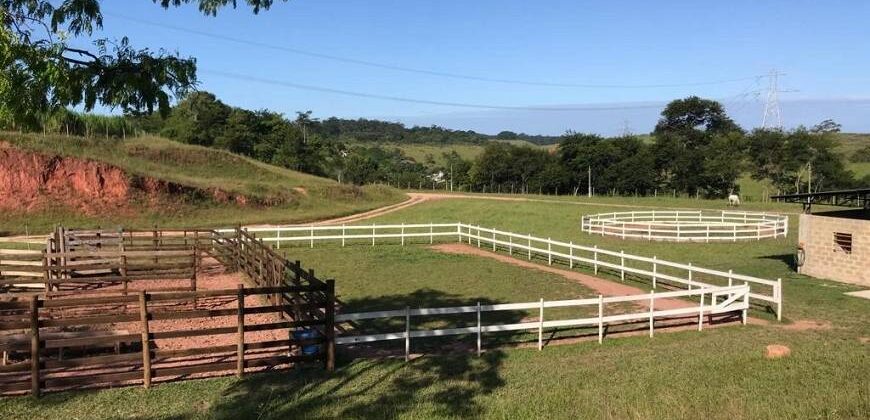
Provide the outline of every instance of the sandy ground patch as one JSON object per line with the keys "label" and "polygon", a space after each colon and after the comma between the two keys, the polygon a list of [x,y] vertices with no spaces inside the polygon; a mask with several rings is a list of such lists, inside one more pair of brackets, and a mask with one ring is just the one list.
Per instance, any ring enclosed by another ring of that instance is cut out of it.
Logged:
{"label": "sandy ground patch", "polygon": [[[635,287],[595,277],[577,272],[531,262],[492,252],[464,244],[452,243],[432,246],[430,248],[439,252],[452,254],[471,255],[493,259],[508,264],[515,266],[559,275],[567,279],[583,285],[605,296],[623,296],[649,293],[649,291]],[[672,309],[688,307],[695,304],[675,299],[656,299],[656,309]],[[644,301],[637,301],[638,306],[649,307]]]}

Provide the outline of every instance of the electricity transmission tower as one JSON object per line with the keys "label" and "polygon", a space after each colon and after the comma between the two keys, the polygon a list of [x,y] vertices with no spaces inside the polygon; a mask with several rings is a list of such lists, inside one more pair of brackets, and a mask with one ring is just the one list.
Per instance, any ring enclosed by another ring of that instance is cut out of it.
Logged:
{"label": "electricity transmission tower", "polygon": [[779,102],[778,95],[780,92],[778,84],[778,77],[785,74],[778,72],[774,68],[768,75],[768,86],[767,97],[765,103],[762,124],[762,129],[783,129],[783,124],[781,110]]}

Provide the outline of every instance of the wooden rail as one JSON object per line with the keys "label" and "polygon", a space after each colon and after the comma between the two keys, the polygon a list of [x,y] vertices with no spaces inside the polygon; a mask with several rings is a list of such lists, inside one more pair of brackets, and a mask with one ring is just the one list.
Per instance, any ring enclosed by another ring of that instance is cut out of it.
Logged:
{"label": "wooden rail", "polygon": [[[313,270],[305,270],[299,261],[291,262],[240,228],[228,233],[209,230],[91,231],[58,229],[43,252],[3,252],[0,256],[0,287],[9,287],[25,281],[42,286],[44,294],[0,303],[0,347],[4,356],[0,371],[0,393],[21,393],[29,390],[33,395],[63,389],[140,383],[147,388],[152,382],[201,375],[231,373],[242,375],[253,370],[285,366],[304,361],[320,361],[331,371],[335,363],[334,322],[335,298],[334,281],[317,279]],[[252,285],[229,290],[196,290],[196,273],[203,254],[214,257],[229,269],[243,271]],[[57,295],[58,288],[78,284],[124,282],[124,290],[106,291],[112,295],[96,296]],[[127,290],[130,281],[168,278],[190,279],[189,290],[155,290],[144,285],[146,290]],[[292,333],[298,329],[316,330],[315,339],[298,340]],[[301,347],[317,344],[321,350],[314,354],[302,354]],[[213,338],[220,344],[209,346],[194,344],[203,337]],[[226,307],[228,301],[235,302],[234,307]],[[271,338],[255,339],[265,334]]]}
{"label": "wooden rail", "polygon": [[[23,331],[15,336],[0,339],[0,347],[7,355],[7,364],[0,366],[0,392],[11,393],[29,391],[35,396],[47,390],[140,383],[147,388],[154,381],[196,374],[233,373],[241,375],[257,367],[285,365],[303,361],[319,360],[328,367],[335,365],[330,334],[319,334],[316,339],[298,340],[287,336],[287,329],[317,327],[323,332],[332,330],[333,283],[329,281],[317,286],[286,286],[245,288],[188,292],[171,294],[140,291],[137,295],[88,298],[45,299],[34,296],[28,301],[2,303],[0,311],[15,313],[16,319],[5,318],[2,329]],[[205,336],[221,344],[215,345],[162,349],[163,343]],[[321,299],[307,301],[305,305],[293,304],[293,294],[320,292]],[[204,309],[192,302],[235,302],[234,308]],[[191,324],[176,321],[204,319],[226,319],[205,327],[188,328]],[[301,345],[323,345],[325,350],[313,355],[303,355],[299,351]],[[284,315],[294,310],[303,310],[313,315],[304,320],[294,320]],[[59,336],[60,329],[88,331],[75,337]],[[256,334],[270,331],[281,332],[265,339],[256,340]],[[71,357],[62,357],[61,348]],[[119,335],[118,330],[130,331]]]}

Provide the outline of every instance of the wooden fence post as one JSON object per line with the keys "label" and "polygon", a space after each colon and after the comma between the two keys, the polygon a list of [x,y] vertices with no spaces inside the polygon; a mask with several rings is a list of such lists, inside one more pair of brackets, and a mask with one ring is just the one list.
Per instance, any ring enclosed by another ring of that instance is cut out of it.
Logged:
{"label": "wooden fence post", "polygon": [[149,318],[147,306],[147,298],[145,290],[139,292],[140,313],[142,350],[143,372],[143,387],[147,389],[151,387],[151,364],[150,345]]}
{"label": "wooden fence post", "polygon": [[481,305],[479,300],[477,303],[477,354],[479,358],[482,350],[482,339],[481,335],[482,335],[481,312]]}
{"label": "wooden fence post", "polygon": [[552,246],[551,239],[552,238],[548,237],[548,243],[547,241],[548,251],[547,249],[548,257],[548,265],[552,265]]}
{"label": "wooden fence post", "polygon": [[620,262],[621,260],[620,267],[620,277],[622,281],[625,281],[625,272],[624,267],[625,269],[625,264],[624,251],[620,249]]}
{"label": "wooden fence post", "polygon": [[573,269],[574,260],[573,255],[573,241],[570,241],[569,244],[569,268]]}
{"label": "wooden fence post", "polygon": [[30,302],[31,340],[31,394],[35,397],[39,397],[41,388],[40,371],[41,366],[40,357],[40,345],[39,322],[39,318],[38,314],[39,304],[37,295],[33,295]]}
{"label": "wooden fence post", "polygon": [[541,351],[543,346],[543,336],[544,314],[544,300],[542,297],[540,300],[539,317],[538,346],[538,350]]}
{"label": "wooden fence post", "polygon": [[650,293],[649,310],[650,308],[649,319],[649,337],[652,338],[654,334],[654,290],[651,290]]}
{"label": "wooden fence post", "polygon": [[782,294],[782,282],[781,278],[777,278],[777,284],[775,288],[776,292],[775,292],[777,304],[777,310],[776,308],[777,316],[777,320],[781,322],[782,316],[782,305],[783,301]]}
{"label": "wooden fence post", "polygon": [[597,252],[598,246],[596,245],[594,245],[594,274],[598,275],[598,250]]}
{"label": "wooden fence post", "polygon": [[335,368],[336,349],[335,340],[335,280],[330,279],[326,281],[325,324],[326,354],[325,367],[327,371],[332,372]]}
{"label": "wooden fence post", "polygon": [[244,334],[245,326],[245,305],[244,301],[245,297],[244,288],[244,284],[238,284],[238,292],[237,297],[238,301],[237,306],[237,371],[236,373],[239,378],[243,377],[245,365],[244,357],[245,353],[245,338]]}
{"label": "wooden fence post", "polygon": [[410,307],[406,305],[405,322],[405,362],[409,361],[410,355]]}
{"label": "wooden fence post", "polygon": [[599,344],[603,343],[604,328],[603,327],[603,316],[604,310],[603,299],[603,295],[599,294],[598,305],[598,340]]}

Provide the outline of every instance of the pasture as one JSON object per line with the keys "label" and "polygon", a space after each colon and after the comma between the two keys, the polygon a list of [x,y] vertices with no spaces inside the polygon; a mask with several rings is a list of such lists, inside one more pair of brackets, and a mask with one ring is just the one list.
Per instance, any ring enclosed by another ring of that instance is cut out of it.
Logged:
{"label": "pasture", "polygon": [[[842,294],[857,287],[796,275],[789,265],[796,242],[797,217],[790,217],[789,237],[742,243],[665,243],[587,235],[579,230],[580,215],[651,208],[724,208],[724,202],[667,198],[649,199],[525,197],[536,201],[508,201],[465,198],[433,200],[359,223],[418,223],[459,221],[643,255],[771,279],[782,278],[785,298],[783,323],[766,313],[750,311],[750,325],[661,333],[651,339],[645,336],[612,338],[600,345],[593,341],[551,343],[538,352],[523,334],[489,346],[480,358],[456,339],[436,341],[437,345],[416,347],[413,361],[391,356],[402,344],[388,342],[379,347],[385,356],[355,358],[340,349],[335,373],[305,368],[298,371],[163,384],[147,391],[137,388],[53,394],[38,400],[28,398],[0,399],[0,416],[7,418],[48,417],[231,418],[450,418],[470,416],[484,418],[823,418],[866,418],[870,413],[870,307],[865,300]],[[423,246],[355,244],[282,247],[281,252],[316,269],[319,277],[336,279],[336,296],[348,310],[394,309],[409,306],[440,306],[562,298],[591,297],[592,290],[558,275],[504,264],[477,256],[440,253]],[[782,344],[792,348],[792,356],[771,361],[762,357],[765,345]],[[752,202],[743,209],[796,212],[798,207]]]}

